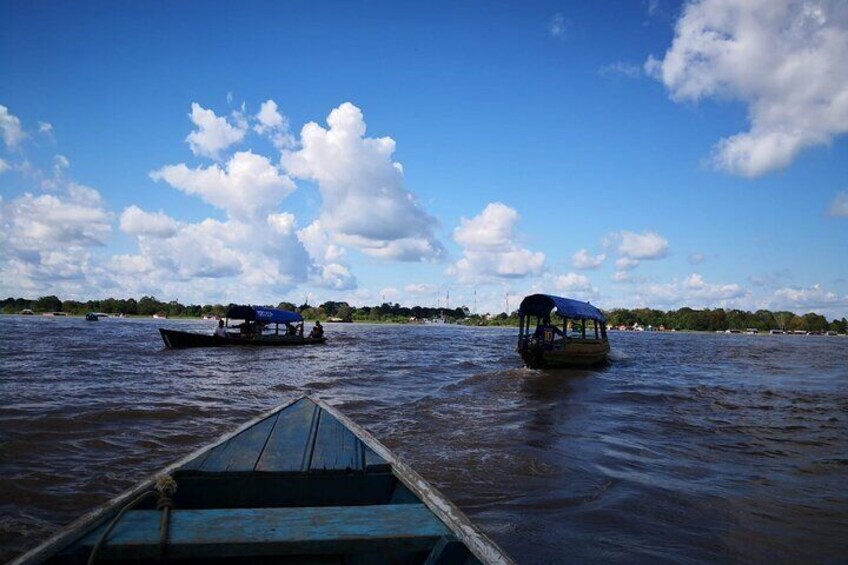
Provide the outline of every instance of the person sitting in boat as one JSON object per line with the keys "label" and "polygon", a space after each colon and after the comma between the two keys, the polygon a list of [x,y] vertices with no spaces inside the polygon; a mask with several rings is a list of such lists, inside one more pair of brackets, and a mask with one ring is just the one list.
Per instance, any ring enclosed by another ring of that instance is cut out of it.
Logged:
{"label": "person sitting in boat", "polygon": [[217,328],[215,330],[214,335],[218,337],[225,338],[227,337],[227,332],[225,327],[224,326],[224,322],[223,320],[219,320]]}
{"label": "person sitting in boat", "polygon": [[302,321],[297,324],[297,335],[301,337],[303,337],[304,331],[304,325],[303,321]]}
{"label": "person sitting in boat", "polygon": [[239,330],[241,337],[246,338],[252,338],[254,335],[254,325],[250,321],[246,321],[236,326]]}
{"label": "person sitting in boat", "polygon": [[297,328],[293,325],[289,323],[286,323],[286,335],[290,336],[294,336],[297,335]]}
{"label": "person sitting in boat", "polygon": [[563,332],[556,326],[551,323],[549,318],[544,318],[540,324],[538,325],[534,333],[534,339],[546,349],[551,349],[556,335],[563,336]]}
{"label": "person sitting in boat", "polygon": [[323,338],[324,331],[320,321],[316,320],[315,325],[311,331],[309,338]]}

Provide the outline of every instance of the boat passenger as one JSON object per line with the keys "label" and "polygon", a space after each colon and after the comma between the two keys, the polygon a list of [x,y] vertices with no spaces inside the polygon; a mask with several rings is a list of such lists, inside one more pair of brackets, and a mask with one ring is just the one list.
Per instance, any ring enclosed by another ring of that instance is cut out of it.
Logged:
{"label": "boat passenger", "polygon": [[323,338],[324,331],[320,321],[316,320],[315,325],[311,331],[309,338]]}
{"label": "boat passenger", "polygon": [[286,335],[291,336],[295,336],[297,333],[297,329],[294,325],[287,323],[286,324]]}
{"label": "boat passenger", "polygon": [[563,337],[563,332],[555,325],[551,324],[549,317],[544,319],[537,327],[534,333],[534,339],[546,349],[551,349],[556,335]]}
{"label": "boat passenger", "polygon": [[303,321],[302,321],[297,324],[297,335],[301,337],[303,337],[304,331],[304,325]]}
{"label": "boat passenger", "polygon": [[224,322],[223,320],[219,320],[218,325],[214,333],[215,336],[223,338],[226,338],[227,336],[226,328],[224,326]]}

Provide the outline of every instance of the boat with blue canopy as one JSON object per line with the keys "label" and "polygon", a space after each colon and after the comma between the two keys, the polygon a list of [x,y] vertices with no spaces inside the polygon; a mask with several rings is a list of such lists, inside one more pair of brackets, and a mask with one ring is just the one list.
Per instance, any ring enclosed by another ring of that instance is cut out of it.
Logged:
{"label": "boat with blue canopy", "polygon": [[215,347],[235,345],[252,346],[293,346],[322,344],[326,342],[322,329],[307,336],[302,333],[304,320],[300,313],[261,306],[237,305],[230,308],[214,334],[202,334],[163,328],[158,329],[167,348]]}
{"label": "boat with blue canopy", "polygon": [[[601,310],[587,302],[545,294],[534,294],[524,298],[519,308],[519,321],[520,325],[517,349],[528,368],[556,368],[597,365],[605,362],[610,349],[606,328],[606,317]],[[562,320],[562,328],[552,322],[552,313],[556,313]]]}

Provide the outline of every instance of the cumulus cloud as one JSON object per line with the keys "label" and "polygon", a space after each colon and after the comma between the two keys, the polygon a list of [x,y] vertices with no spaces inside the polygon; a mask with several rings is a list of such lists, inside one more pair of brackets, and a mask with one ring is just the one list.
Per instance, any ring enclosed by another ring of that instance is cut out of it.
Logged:
{"label": "cumulus cloud", "polygon": [[421,295],[426,294],[432,294],[438,291],[438,287],[434,285],[422,283],[413,283],[405,286],[404,291],[408,293]]}
{"label": "cumulus cloud", "polygon": [[572,256],[572,266],[578,269],[594,269],[603,264],[606,258],[606,254],[602,254],[592,257],[586,249],[581,249]]}
{"label": "cumulus cloud", "polygon": [[236,120],[240,122],[235,125],[230,124],[226,118],[216,116],[214,111],[202,108],[198,103],[192,103],[190,118],[198,129],[187,136],[186,141],[195,155],[204,156],[215,160],[219,159],[220,152],[243,139],[246,133],[247,125],[243,120]]}
{"label": "cumulus cloud", "polygon": [[632,302],[647,304],[657,307],[678,308],[683,306],[700,307],[738,307],[743,306],[743,301],[749,296],[749,292],[736,283],[722,284],[708,283],[700,274],[694,273],[681,280],[675,280],[669,283],[650,283],[635,287],[631,292]]}
{"label": "cumulus cloud", "polygon": [[293,147],[295,143],[293,136],[289,133],[289,123],[286,117],[281,114],[275,101],[269,99],[261,104],[260,111],[256,114],[255,119],[258,123],[254,126],[253,130],[262,135],[267,135],[278,149],[283,149]]}
{"label": "cumulus cloud", "polygon": [[[663,258],[667,255],[669,242],[654,232],[646,231],[639,234],[634,232],[623,230],[624,231],[615,232],[608,234],[604,241],[607,246],[614,246],[619,254],[624,258],[638,261],[641,260],[654,260]],[[617,268],[622,269],[618,262]]]}
{"label": "cumulus cloud", "polygon": [[132,205],[124,210],[120,218],[120,229],[126,233],[133,235],[142,235],[154,237],[169,237],[175,234],[179,226],[178,222],[161,211],[154,213],[146,212],[134,205]]}
{"label": "cumulus cloud", "polygon": [[807,312],[812,311],[827,314],[834,317],[844,316],[844,312],[848,307],[848,295],[839,295],[834,292],[825,290],[819,283],[808,287],[788,287],[777,289],[765,302],[765,307],[774,310],[787,310],[795,312]]}
{"label": "cumulus cloud", "polygon": [[844,217],[848,218],[848,191],[841,191],[835,196],[833,201],[828,206],[827,214],[832,217]]}
{"label": "cumulus cloud", "polygon": [[813,2],[798,0],[705,0],[687,4],[677,24],[672,45],[661,60],[651,57],[645,64],[646,71],[666,85],[674,101],[697,101],[704,98],[717,97],[740,100],[747,105],[750,130],[720,140],[713,148],[712,161],[717,168],[752,178],[789,165],[799,152],[809,147],[828,143],[836,136],[848,132],[848,68],[844,56],[848,49],[848,4],[839,0]]}
{"label": "cumulus cloud", "polygon": [[0,105],[0,132],[2,132],[3,141],[7,147],[12,148],[16,147],[20,141],[24,139],[25,135],[22,129],[20,119],[11,114],[6,106]]}
{"label": "cumulus cloud", "polygon": [[570,296],[578,298],[587,299],[596,297],[599,293],[597,289],[593,287],[588,277],[584,275],[575,273],[568,273],[564,275],[555,276],[552,281],[555,288],[559,291],[567,292]]}
{"label": "cumulus cloud", "polygon": [[266,157],[249,152],[237,152],[228,162],[223,169],[216,164],[206,168],[200,167],[192,169],[183,164],[166,166],[149,174],[156,181],[163,180],[170,185],[188,194],[198,196],[211,205],[226,211],[233,218],[246,221],[264,217],[270,210],[274,210],[282,200],[295,190],[295,186],[291,179],[282,174]]}
{"label": "cumulus cloud", "polygon": [[70,193],[66,198],[48,194],[37,196],[27,193],[4,204],[2,234],[2,239],[9,252],[16,253],[29,251],[46,252],[65,246],[78,247],[103,246],[111,230],[111,219],[109,213],[99,205],[99,199],[83,190],[78,189],[76,194]]}
{"label": "cumulus cloud", "polygon": [[519,219],[519,214],[513,209],[499,202],[491,203],[477,216],[470,219],[461,218],[459,226],[454,230],[453,239],[463,247],[464,257],[458,261],[448,270],[448,274],[457,276],[461,282],[473,282],[494,277],[516,278],[541,273],[545,257],[543,253],[530,251],[516,243],[515,227]]}
{"label": "cumulus cloud", "polygon": [[396,143],[389,137],[365,138],[366,127],[361,110],[351,103],[344,103],[330,113],[327,119],[329,130],[311,121],[301,129],[300,150],[283,152],[282,164],[291,176],[316,182],[323,200],[319,221],[334,242],[357,248],[364,253],[380,258],[409,261],[440,259],[444,254],[444,248],[434,235],[436,220],[427,213],[413,195],[405,189],[402,166],[391,159]]}
{"label": "cumulus cloud", "polygon": [[615,266],[618,271],[628,271],[634,269],[641,263],[637,260],[626,257],[621,257],[615,261]]}
{"label": "cumulus cloud", "polygon": [[106,242],[111,230],[111,215],[103,208],[99,193],[87,187],[73,184],[60,193],[39,195],[25,193],[7,202],[0,198],[0,284],[5,292],[18,295],[34,293],[53,292],[58,283],[70,290],[88,288],[89,281],[95,279],[98,269],[92,262],[92,249],[102,247]]}

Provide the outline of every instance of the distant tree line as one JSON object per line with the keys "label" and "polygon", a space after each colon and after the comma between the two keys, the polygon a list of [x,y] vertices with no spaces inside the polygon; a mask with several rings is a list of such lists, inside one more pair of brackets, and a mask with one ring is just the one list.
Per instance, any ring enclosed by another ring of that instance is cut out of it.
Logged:
{"label": "distant tree line", "polygon": [[[708,331],[755,328],[760,331],[772,330],[823,332],[827,331],[848,332],[848,319],[829,321],[822,315],[811,313],[800,315],[787,311],[758,310],[754,312],[732,309],[710,309],[698,310],[685,307],[671,312],[646,308],[632,309],[614,309],[606,312],[609,326],[631,326],[635,324],[679,330]],[[482,316],[473,314],[464,306],[451,309],[425,306],[404,307],[397,304],[384,303],[378,306],[353,307],[346,302],[327,301],[317,306],[284,302],[269,306],[301,313],[307,319],[335,319],[344,321],[404,323],[435,319],[472,325],[491,325],[518,326],[518,311]],[[0,311],[5,314],[14,314],[28,308],[36,313],[61,312],[71,315],[83,315],[88,312],[101,312],[131,316],[150,316],[159,312],[172,317],[200,317],[206,315],[224,316],[231,305],[184,305],[176,301],[162,302],[151,296],[145,296],[138,300],[112,298],[82,302],[71,300],[63,301],[52,295],[32,300],[11,297],[0,301]]]}
{"label": "distant tree line", "polygon": [[840,320],[835,319],[830,322],[822,315],[811,313],[800,315],[787,311],[772,312],[763,309],[752,312],[734,309],[711,309],[697,310],[687,307],[676,310],[663,312],[659,310],[645,308],[635,309],[613,309],[607,313],[609,326],[632,326],[636,324],[643,326],[664,327],[668,329],[703,331],[720,331],[737,329],[742,330],[752,328],[762,331],[777,329],[785,331],[802,331],[815,332],[836,331],[842,333],[848,332],[848,321],[844,317]]}

